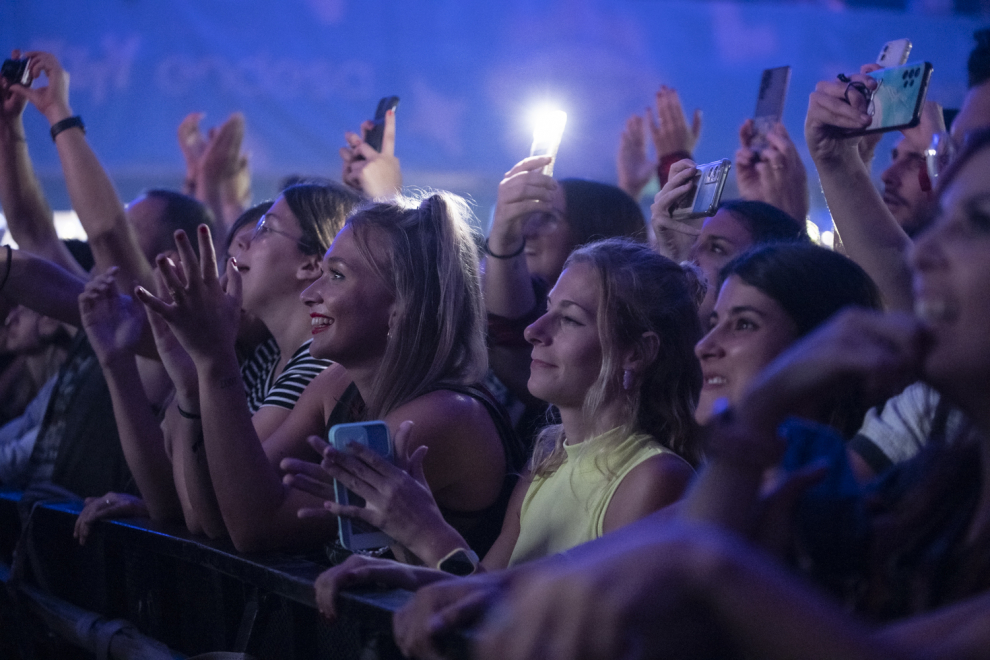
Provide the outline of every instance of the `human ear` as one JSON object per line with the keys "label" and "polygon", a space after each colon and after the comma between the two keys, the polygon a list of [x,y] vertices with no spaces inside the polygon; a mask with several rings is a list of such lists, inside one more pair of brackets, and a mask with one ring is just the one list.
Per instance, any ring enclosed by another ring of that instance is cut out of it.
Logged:
{"label": "human ear", "polygon": [[630,370],[638,374],[646,370],[657,358],[659,353],[660,341],[659,337],[656,332],[649,331],[642,334],[641,338],[631,347],[624,352],[622,366],[622,370]]}
{"label": "human ear", "polygon": [[320,255],[306,255],[305,259],[299,265],[296,274],[298,280],[311,282],[319,278],[322,274],[322,259]]}

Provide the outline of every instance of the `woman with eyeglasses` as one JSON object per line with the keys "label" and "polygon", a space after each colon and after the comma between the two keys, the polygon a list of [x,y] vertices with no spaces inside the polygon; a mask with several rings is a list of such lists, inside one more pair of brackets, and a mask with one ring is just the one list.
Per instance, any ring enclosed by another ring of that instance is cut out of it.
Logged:
{"label": "woman with eyeglasses", "polygon": [[566,259],[575,248],[605,238],[626,237],[642,242],[646,239],[645,219],[638,205],[627,193],[612,185],[579,179],[556,180],[542,171],[551,161],[551,157],[529,157],[516,164],[499,184],[498,197],[490,231],[485,243],[483,290],[488,322],[489,359],[493,372],[513,396],[542,416],[546,404],[533,399],[527,388],[531,348],[523,335],[525,328],[545,313],[547,293],[562,271]]}
{"label": "woman with eyeglasses", "polygon": [[[248,410],[258,438],[265,439],[285,420],[308,383],[332,363],[310,355],[311,321],[299,294],[322,275],[321,258],[360,197],[346,188],[331,184],[302,184],[286,188],[274,203],[263,203],[245,212],[231,228],[228,251],[240,277],[241,301],[236,328],[260,322],[271,336],[257,345],[241,366],[240,386],[246,389]],[[134,432],[122,432],[122,442],[130,469],[135,476],[143,501],[113,492],[88,503],[77,523],[77,536],[84,540],[92,521],[106,517],[146,514],[155,519],[178,518],[180,508],[190,531],[218,537],[227,533],[214,497],[202,446],[198,375],[194,364],[163,322],[152,313],[149,317],[156,335],[158,350],[176,389],[159,431],[157,420],[134,399],[114,401],[119,426]],[[112,275],[98,278],[85,294],[91,323],[109,329],[124,327],[126,315],[113,314],[107,303],[119,293]],[[182,295],[177,287],[163,286],[161,293],[171,301]],[[105,372],[113,371],[114,365],[104,364]],[[111,337],[121,333],[103,333]]]}

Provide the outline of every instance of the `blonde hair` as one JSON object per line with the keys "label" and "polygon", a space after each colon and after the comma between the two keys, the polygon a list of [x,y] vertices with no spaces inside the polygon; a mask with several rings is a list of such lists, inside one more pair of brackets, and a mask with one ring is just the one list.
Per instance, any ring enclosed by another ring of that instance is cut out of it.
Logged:
{"label": "blonde hair", "polygon": [[464,199],[450,193],[437,192],[417,198],[403,197],[362,207],[347,222],[354,232],[359,248],[394,299],[396,314],[391,321],[384,356],[369,391],[362,393],[371,419],[382,417],[399,406],[433,390],[443,383],[466,385],[480,381],[488,367],[476,236],[468,221],[472,214]]}
{"label": "blonde hair", "polygon": [[[682,267],[644,246],[625,239],[608,239],[574,250],[564,267],[577,263],[590,265],[598,278],[600,295],[597,318],[603,358],[598,378],[588,391],[583,402],[583,413],[587,419],[596,419],[604,406],[618,398],[625,404],[622,438],[634,432],[645,433],[695,465],[700,458],[694,412],[702,382],[700,365],[694,354],[694,346],[702,335],[691,280]],[[537,438],[532,459],[533,470],[538,475],[547,475],[556,470],[564,460],[564,435],[562,425],[545,428]],[[660,338],[657,356],[636,378],[635,386],[628,390],[623,389],[623,371],[619,362],[621,353],[643,341],[643,334],[653,332]],[[604,446],[596,449],[604,454],[610,447]]]}

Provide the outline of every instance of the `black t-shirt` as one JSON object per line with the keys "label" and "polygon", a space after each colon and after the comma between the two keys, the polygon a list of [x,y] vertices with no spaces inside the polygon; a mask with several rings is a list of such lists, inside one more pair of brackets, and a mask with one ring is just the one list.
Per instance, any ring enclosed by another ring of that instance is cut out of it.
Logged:
{"label": "black t-shirt", "polygon": [[97,358],[84,332],[80,331],[73,342],[68,358],[60,370],[31,458],[32,481],[50,481],[82,497],[101,496],[109,491],[137,493],[137,489],[124,457],[119,438],[109,390]]}

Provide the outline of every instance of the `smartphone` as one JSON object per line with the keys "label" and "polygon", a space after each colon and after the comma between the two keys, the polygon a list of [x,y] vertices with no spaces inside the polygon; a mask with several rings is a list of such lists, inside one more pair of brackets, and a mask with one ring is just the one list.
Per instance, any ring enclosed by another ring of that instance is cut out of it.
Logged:
{"label": "smartphone", "polygon": [[791,66],[785,66],[763,70],[754,117],[756,135],[751,143],[751,149],[758,153],[768,146],[766,135],[772,130],[773,126],[781,120],[791,75]]}
{"label": "smartphone", "polygon": [[912,47],[912,42],[906,38],[887,42],[883,47],[876,61],[877,64],[885,68],[902,66],[906,64]]}
{"label": "smartphone", "polygon": [[673,219],[682,220],[707,216],[713,216],[717,211],[732,162],[727,159],[721,160],[698,166],[694,179],[694,186],[691,191],[675,203],[670,212]]}
{"label": "smartphone", "polygon": [[550,156],[552,159],[550,163],[542,168],[542,173],[552,177],[557,154],[567,119],[566,113],[558,110],[542,113],[538,116],[534,129],[533,141],[531,145],[530,156]]}
{"label": "smartphone", "polygon": [[365,142],[377,151],[381,152],[384,130],[384,122],[387,111],[396,109],[399,102],[399,97],[395,96],[388,96],[380,99],[373,120],[374,126],[365,136]]}
{"label": "smartphone", "polygon": [[0,75],[11,84],[19,84],[26,87],[31,85],[32,79],[30,71],[28,67],[28,59],[5,59],[0,70]]}
{"label": "smartphone", "polygon": [[[393,462],[393,449],[387,425],[382,420],[356,423],[340,424],[331,427],[328,433],[329,444],[339,451],[348,452],[350,443],[357,442],[367,447],[390,462]],[[362,521],[344,517],[337,517],[340,544],[351,551],[388,546],[391,539],[380,530]],[[366,502],[335,479],[334,486],[337,503],[344,505],[363,506]]]}
{"label": "smartphone", "polygon": [[868,105],[867,112],[872,118],[871,123],[862,129],[849,132],[848,135],[860,135],[897,130],[913,127],[919,123],[933,67],[929,62],[882,69],[868,74],[878,82],[878,88],[867,95]]}

